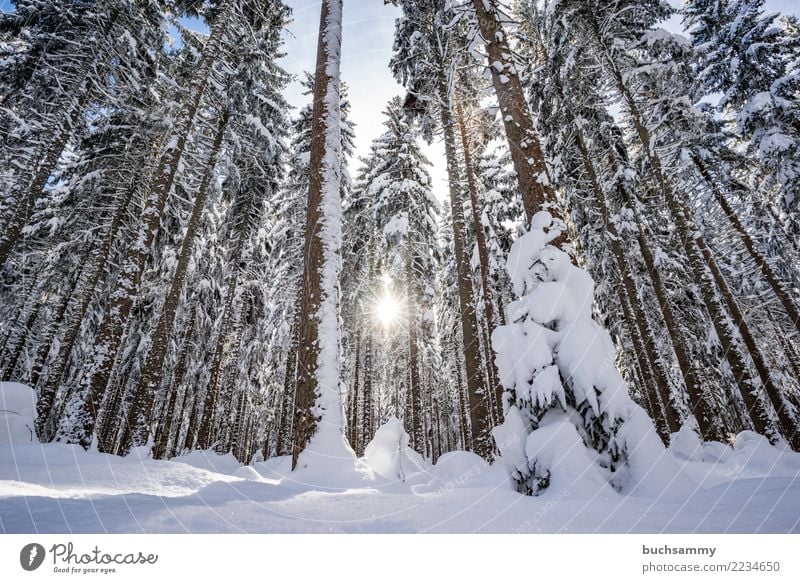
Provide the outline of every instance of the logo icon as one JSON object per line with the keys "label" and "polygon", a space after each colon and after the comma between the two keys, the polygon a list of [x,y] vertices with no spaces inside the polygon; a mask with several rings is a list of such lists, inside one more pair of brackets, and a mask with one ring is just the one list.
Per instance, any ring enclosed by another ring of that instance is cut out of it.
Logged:
{"label": "logo icon", "polygon": [[20,553],[20,563],[23,569],[27,571],[33,571],[40,567],[44,561],[46,553],[44,547],[37,543],[29,543],[23,547]]}

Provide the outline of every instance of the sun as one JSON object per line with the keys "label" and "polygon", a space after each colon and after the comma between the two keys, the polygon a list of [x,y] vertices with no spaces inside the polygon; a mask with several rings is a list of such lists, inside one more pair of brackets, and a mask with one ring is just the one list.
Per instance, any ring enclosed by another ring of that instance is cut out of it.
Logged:
{"label": "sun", "polygon": [[375,305],[374,312],[377,319],[384,328],[389,328],[399,319],[401,312],[401,306],[397,299],[387,290],[378,300]]}

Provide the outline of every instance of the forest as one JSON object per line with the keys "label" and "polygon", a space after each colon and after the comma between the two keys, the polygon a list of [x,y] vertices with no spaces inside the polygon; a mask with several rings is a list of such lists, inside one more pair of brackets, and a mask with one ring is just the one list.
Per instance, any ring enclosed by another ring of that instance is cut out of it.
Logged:
{"label": "forest", "polygon": [[[768,11],[763,0],[686,0],[679,8],[660,0],[385,0],[398,9],[389,68],[405,91],[384,104],[381,133],[350,175],[356,131],[340,63],[344,13],[359,8],[354,0],[321,0],[316,67],[304,76],[306,103],[288,103],[285,94],[292,77],[279,63],[292,10],[279,0],[14,0],[0,21],[0,378],[32,388],[35,440],[120,456],[145,448],[152,460],[169,460],[208,449],[247,464],[283,457],[292,469],[317,468],[322,476],[336,461],[362,459],[380,439],[405,446],[432,464],[451,452],[472,452],[489,463],[501,460],[515,491],[536,497],[583,467],[618,492],[665,448],[686,441],[734,445],[741,436],[800,452],[800,18]],[[444,201],[435,196],[424,144],[443,143],[448,191]],[[661,27],[668,18],[680,20],[684,35]]]}

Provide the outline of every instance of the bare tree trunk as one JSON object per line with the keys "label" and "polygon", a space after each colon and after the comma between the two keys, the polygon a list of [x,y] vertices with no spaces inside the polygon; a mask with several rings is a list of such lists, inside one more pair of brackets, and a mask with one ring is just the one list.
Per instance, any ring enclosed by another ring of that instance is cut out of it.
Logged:
{"label": "bare tree trunk", "polygon": [[[510,152],[519,183],[524,208],[528,223],[535,213],[545,208],[545,204],[554,205],[556,201],[540,143],[525,96],[505,33],[498,17],[497,0],[472,0],[480,31],[486,47],[493,84],[500,108]],[[555,209],[549,209],[552,214],[556,214]]]}
{"label": "bare tree trunk", "polygon": [[150,350],[148,352],[126,421],[121,446],[122,450],[143,445],[147,442],[154,398],[161,381],[164,362],[169,351],[169,339],[173,330],[175,317],[182,293],[198,227],[205,208],[209,188],[229,117],[229,113],[226,109],[220,116],[216,133],[186,228],[179,253],[178,260],[157,324],[153,333]]}
{"label": "bare tree trunk", "polygon": [[465,243],[465,221],[460,189],[461,180],[456,151],[455,130],[450,109],[450,100],[444,76],[444,63],[440,63],[441,69],[439,84],[440,114],[444,137],[449,186],[455,257],[458,277],[458,291],[466,377],[469,411],[472,429],[472,439],[469,449],[488,460],[492,454],[492,440],[487,417],[486,396],[488,388],[480,365],[478,327],[475,311],[470,262]]}
{"label": "bare tree trunk", "polygon": [[[152,453],[154,459],[168,459],[172,453],[173,434],[176,434],[182,420],[182,415],[176,415],[176,408],[178,396],[187,368],[188,357],[196,322],[196,314],[197,304],[193,302],[189,311],[188,324],[178,355],[171,384],[169,388],[169,401],[162,419],[157,428]],[[188,386],[184,392],[184,402],[188,397]]]}
{"label": "bare tree trunk", "polygon": [[485,315],[488,331],[489,342],[484,343],[486,365],[489,382],[493,394],[486,393],[494,404],[493,411],[496,424],[502,423],[503,418],[502,401],[503,388],[499,381],[499,375],[492,357],[491,338],[499,323],[495,309],[495,299],[490,280],[489,259],[482,217],[483,211],[479,198],[474,169],[470,144],[467,133],[462,105],[456,107],[456,118],[458,123],[465,164],[465,170],[469,192],[479,260]]}
{"label": "bare tree trunk", "polygon": [[158,163],[154,181],[143,212],[139,230],[124,258],[115,290],[107,303],[102,323],[97,333],[93,360],[82,382],[83,388],[76,418],[71,426],[63,428],[63,432],[68,441],[77,443],[86,448],[90,446],[100,404],[122,341],[124,328],[138,293],[142,273],[153,241],[160,227],[162,213],[174,181],[181,158],[202,97],[209,82],[211,68],[218,59],[222,48],[222,37],[227,27],[229,7],[226,3],[214,23],[200,63],[193,76],[189,90],[166,150]]}
{"label": "bare tree trunk", "polygon": [[[321,9],[314,91],[307,214],[298,358],[292,468],[296,468],[299,456],[305,449],[317,429],[318,419],[313,411],[318,398],[338,390],[338,386],[327,386],[335,380],[326,377],[338,370],[337,356],[338,334],[336,330],[336,300],[331,279],[338,278],[336,263],[340,225],[339,206],[340,174],[338,152],[341,143],[339,123],[339,60],[341,48],[341,22],[342,0],[323,0]],[[326,411],[326,415],[337,416],[339,411]]]}

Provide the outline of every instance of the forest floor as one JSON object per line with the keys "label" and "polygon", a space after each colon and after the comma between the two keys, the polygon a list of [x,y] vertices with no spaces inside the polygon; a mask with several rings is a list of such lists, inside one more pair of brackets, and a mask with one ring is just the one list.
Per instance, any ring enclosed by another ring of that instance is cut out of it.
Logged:
{"label": "forest floor", "polygon": [[433,466],[412,451],[398,452],[393,434],[385,433],[349,471],[308,479],[309,474],[289,471],[290,461],[286,456],[244,466],[231,457],[198,451],[167,461],[151,460],[143,447],[122,458],[63,444],[40,444],[30,440],[30,390],[11,383],[0,383],[0,532],[9,533],[336,532],[498,532],[777,533],[800,532],[800,455],[771,445],[751,433],[741,434],[733,445],[710,443],[688,450],[683,439],[664,452],[680,467],[681,481],[661,475],[620,493],[606,489],[593,494],[581,485],[550,488],[537,498],[516,494],[500,461],[490,466],[471,453],[455,452],[445,455]]}

